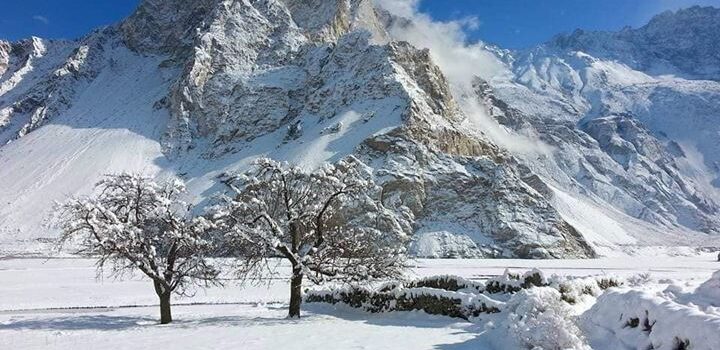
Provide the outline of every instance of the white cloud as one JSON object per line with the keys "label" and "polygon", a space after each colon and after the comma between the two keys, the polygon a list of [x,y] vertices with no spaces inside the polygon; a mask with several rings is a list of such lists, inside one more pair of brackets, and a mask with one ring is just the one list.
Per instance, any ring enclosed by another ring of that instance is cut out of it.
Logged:
{"label": "white cloud", "polygon": [[47,25],[48,23],[49,25],[49,19],[46,17],[42,15],[35,15],[31,18],[34,20],[42,23]]}
{"label": "white cloud", "polygon": [[443,22],[435,21],[427,15],[418,11],[419,0],[376,0],[377,4],[397,16],[412,20],[413,26],[407,27],[397,25],[390,29],[392,36],[396,39],[410,42],[417,47],[430,49],[433,59],[440,67],[453,84],[460,84],[467,88],[475,75],[487,80],[491,79],[504,70],[502,63],[480,43],[468,44],[466,30],[476,30],[480,25],[478,18],[470,16],[458,20]]}
{"label": "white cloud", "polygon": [[511,74],[507,66],[481,42],[470,43],[465,32],[475,30],[481,25],[477,17],[468,17],[448,22],[436,21],[426,14],[419,12],[419,0],[375,0],[376,4],[396,16],[411,20],[411,25],[398,24],[389,30],[394,39],[406,41],[419,48],[429,48],[433,60],[441,69],[451,84],[453,94],[468,119],[468,123],[482,132],[498,145],[513,152],[527,154],[549,154],[553,149],[534,137],[519,134],[501,125],[490,116],[474,95],[472,85],[475,78],[479,77],[488,81]]}

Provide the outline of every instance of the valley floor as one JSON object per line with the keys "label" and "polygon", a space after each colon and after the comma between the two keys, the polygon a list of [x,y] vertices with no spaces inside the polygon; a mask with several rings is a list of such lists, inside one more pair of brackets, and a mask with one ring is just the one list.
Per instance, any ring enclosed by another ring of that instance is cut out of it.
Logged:
{"label": "valley floor", "polygon": [[[243,288],[231,283],[226,287],[200,291],[192,298],[175,299],[174,316],[176,322],[166,326],[157,325],[158,312],[151,284],[138,278],[121,281],[98,280],[92,261],[79,259],[0,259],[0,348],[7,349],[239,349],[495,349],[481,321],[473,323],[421,313],[368,314],[343,307],[304,305],[305,317],[300,320],[285,320],[288,283],[280,276],[268,285]],[[720,266],[712,254],[704,254],[690,257],[620,258],[589,260],[527,261],[521,260],[421,260],[414,262],[413,275],[424,276],[450,274],[478,280],[501,274],[507,267],[517,271],[539,268],[549,275],[582,276],[604,274],[626,277],[648,272],[651,281],[643,289],[660,290],[672,284],[691,290],[709,278]]]}

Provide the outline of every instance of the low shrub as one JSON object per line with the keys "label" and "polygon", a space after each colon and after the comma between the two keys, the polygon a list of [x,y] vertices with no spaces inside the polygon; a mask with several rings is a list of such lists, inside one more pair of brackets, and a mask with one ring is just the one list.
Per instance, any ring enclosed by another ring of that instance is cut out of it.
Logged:
{"label": "low shrub", "polygon": [[485,288],[484,284],[472,281],[456,276],[434,276],[408,282],[389,282],[374,289],[355,286],[344,287],[332,290],[323,290],[307,291],[305,299],[307,303],[315,303],[342,304],[374,313],[400,311],[414,311],[419,310],[431,314],[466,319],[485,313],[498,313],[503,303],[494,300],[482,294]]}
{"label": "low shrub", "polygon": [[505,271],[503,275],[488,280],[485,286],[485,292],[492,294],[511,294],[516,293],[524,289],[528,289],[534,287],[542,287],[550,285],[541,270],[534,269],[525,273],[524,275],[513,273],[508,270]]}
{"label": "low shrub", "polygon": [[499,322],[498,326],[507,329],[507,333],[517,345],[512,348],[533,349],[589,349],[585,342],[581,331],[577,326],[570,306],[562,300],[559,291],[551,287],[539,287],[523,290],[512,296],[506,305],[507,318]]}
{"label": "low shrub", "polygon": [[482,292],[486,289],[484,284],[468,280],[461,277],[444,275],[442,276],[435,276],[423,278],[406,284],[406,288],[430,288],[451,291],[457,291],[466,290],[474,292]]}
{"label": "low shrub", "polygon": [[597,283],[601,290],[606,290],[610,288],[617,287],[621,287],[623,284],[623,282],[615,278],[609,277],[605,277],[607,278],[601,278],[597,280]]}
{"label": "low shrub", "polygon": [[558,291],[559,300],[572,304],[577,303],[582,295],[598,296],[605,289],[622,284],[618,279],[604,277],[600,279],[593,278],[569,279],[554,276],[550,282],[541,271],[535,269],[522,274],[514,273],[507,270],[500,276],[491,279],[484,283],[471,281],[461,277],[444,275],[428,277],[408,282],[392,281],[375,288],[352,286],[326,290],[312,290],[307,292],[305,299],[308,303],[344,304],[350,307],[373,313],[400,311],[414,311],[419,310],[431,314],[467,319],[484,314],[500,312],[505,303],[497,300],[494,295],[505,294],[509,296],[501,296],[499,300],[507,300],[510,296],[522,291],[542,287],[550,287]]}

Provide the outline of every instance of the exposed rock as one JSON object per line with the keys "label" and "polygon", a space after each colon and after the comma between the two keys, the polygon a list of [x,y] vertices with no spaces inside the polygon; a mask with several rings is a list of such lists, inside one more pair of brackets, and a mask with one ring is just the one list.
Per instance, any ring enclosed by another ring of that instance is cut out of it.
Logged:
{"label": "exposed rock", "polygon": [[[46,42],[37,38],[16,44],[13,51],[17,51],[20,59],[15,64],[14,75],[1,81],[0,92],[6,93],[13,99],[6,102],[0,99],[0,143],[6,143],[23,136],[46,123],[49,119],[70,107],[76,94],[90,82],[108,62],[104,60],[104,52],[113,44],[114,30],[108,29],[89,36],[73,47],[69,42]],[[51,58],[58,61],[58,66],[50,66],[51,70],[36,84],[20,85],[26,81],[25,76],[34,70],[36,65],[42,66],[45,54],[57,55]]]}
{"label": "exposed rock", "polygon": [[195,40],[196,32],[204,23],[210,14],[221,1],[217,0],[144,0],[130,17],[121,24],[120,30],[128,47],[134,50],[146,52],[180,54],[189,52]]}
{"label": "exposed rock", "polygon": [[8,70],[10,62],[10,55],[12,50],[12,46],[9,42],[0,40],[0,77],[4,75],[7,70]]}

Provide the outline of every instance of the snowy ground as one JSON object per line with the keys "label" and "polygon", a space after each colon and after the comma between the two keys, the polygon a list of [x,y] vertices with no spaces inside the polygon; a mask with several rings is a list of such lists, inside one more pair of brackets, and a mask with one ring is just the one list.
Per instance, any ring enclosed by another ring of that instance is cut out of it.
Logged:
{"label": "snowy ground", "polygon": [[[305,317],[300,320],[285,320],[288,283],[281,277],[269,285],[244,288],[235,285],[198,292],[193,298],[175,299],[174,315],[176,323],[166,326],[157,325],[158,312],[151,285],[146,281],[135,279],[123,281],[96,280],[96,272],[91,261],[76,259],[11,259],[0,262],[0,349],[139,349],[160,347],[176,349],[222,348],[265,349],[441,349],[497,349],[490,337],[497,333],[487,332],[484,325],[445,317],[431,316],[417,312],[373,315],[342,307],[305,305]],[[602,274],[629,277],[642,273],[649,273],[652,279],[650,290],[660,290],[671,284],[689,291],[709,278],[720,266],[710,254],[688,257],[662,258],[625,258],[590,260],[529,261],[517,260],[423,260],[416,262],[411,274],[418,276],[451,274],[479,280],[500,274],[508,267],[520,271],[539,267],[548,275],[584,276]],[[595,314],[606,315],[601,308]]]}

